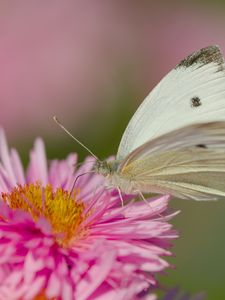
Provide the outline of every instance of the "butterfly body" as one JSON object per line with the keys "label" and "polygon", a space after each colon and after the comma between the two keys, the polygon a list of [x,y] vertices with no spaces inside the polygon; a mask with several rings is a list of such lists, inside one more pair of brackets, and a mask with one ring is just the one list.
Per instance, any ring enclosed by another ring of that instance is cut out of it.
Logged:
{"label": "butterfly body", "polygon": [[[118,161],[114,160],[114,161],[107,162],[107,161],[97,162],[94,168],[95,172],[102,175],[106,177],[106,187],[113,188],[111,187],[117,188],[122,192],[126,194],[131,194],[139,192],[137,191],[141,191],[144,193],[163,193],[162,189],[152,182],[151,185],[149,183],[145,184],[146,183],[141,183],[137,180],[135,180],[135,174],[129,171],[129,167],[122,170],[118,169],[120,165]],[[167,192],[169,193],[169,189]]]}
{"label": "butterfly body", "polygon": [[129,123],[122,137],[115,160],[107,162],[96,161],[95,171],[107,177],[108,185],[116,187],[125,193],[131,193],[139,191],[141,193],[155,193],[170,194],[178,198],[200,200],[213,200],[225,197],[225,66],[222,54],[217,46],[209,46],[190,55],[179,63],[172,71],[168,73],[146,98],[139,107]]}
{"label": "butterfly body", "polygon": [[94,171],[97,173],[106,177],[106,187],[113,187],[118,188],[124,193],[129,194],[134,193],[137,189],[135,186],[134,182],[132,180],[131,176],[125,174],[121,174],[119,170],[119,162],[115,160],[113,161],[96,161],[96,163],[94,167]]}

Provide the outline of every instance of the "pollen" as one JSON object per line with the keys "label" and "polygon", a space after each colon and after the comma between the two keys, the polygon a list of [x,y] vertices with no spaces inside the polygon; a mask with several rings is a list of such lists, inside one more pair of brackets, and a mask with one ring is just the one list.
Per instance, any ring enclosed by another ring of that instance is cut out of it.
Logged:
{"label": "pollen", "polygon": [[84,234],[80,227],[85,218],[84,214],[85,206],[82,200],[79,199],[79,191],[74,190],[71,196],[70,192],[66,191],[61,188],[54,190],[50,184],[43,188],[40,183],[30,183],[32,184],[19,185],[13,189],[10,193],[2,193],[3,200],[13,209],[21,209],[29,213],[35,222],[41,217],[43,217],[51,224],[53,233],[55,235],[57,242],[61,245],[66,247],[71,244],[71,242],[80,238]]}

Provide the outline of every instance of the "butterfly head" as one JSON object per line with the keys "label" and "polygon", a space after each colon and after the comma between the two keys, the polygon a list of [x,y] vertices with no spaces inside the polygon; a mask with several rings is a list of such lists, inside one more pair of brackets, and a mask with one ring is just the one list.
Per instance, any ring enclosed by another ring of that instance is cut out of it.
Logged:
{"label": "butterfly head", "polygon": [[115,161],[103,161],[97,160],[93,168],[95,172],[102,175],[106,177],[113,174],[117,169],[117,165]]}

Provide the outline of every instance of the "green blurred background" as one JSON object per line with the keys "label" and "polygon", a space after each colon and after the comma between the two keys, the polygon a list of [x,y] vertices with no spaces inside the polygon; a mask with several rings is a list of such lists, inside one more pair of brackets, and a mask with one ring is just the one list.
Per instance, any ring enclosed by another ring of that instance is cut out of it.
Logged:
{"label": "green blurred background", "polygon": [[[87,154],[57,127],[52,120],[52,116],[56,114],[66,126],[101,158],[115,154],[122,134],[130,118],[146,95],[170,69],[174,67],[183,57],[200,48],[212,44],[218,44],[225,52],[225,1],[127,1],[121,0],[97,1],[0,1],[0,122],[6,131],[10,145],[17,147],[26,165],[28,161],[28,153],[36,136],[41,136],[45,141],[49,158],[64,158],[69,152],[78,151],[81,161]],[[180,236],[173,249],[174,257],[169,259],[176,268],[167,271],[167,275],[161,275],[159,279],[162,285],[177,286],[186,291],[193,293],[200,291],[206,291],[210,300],[225,300],[225,201],[204,203],[177,200],[173,200],[169,203],[172,209],[181,211],[174,221],[175,228],[179,230]]]}

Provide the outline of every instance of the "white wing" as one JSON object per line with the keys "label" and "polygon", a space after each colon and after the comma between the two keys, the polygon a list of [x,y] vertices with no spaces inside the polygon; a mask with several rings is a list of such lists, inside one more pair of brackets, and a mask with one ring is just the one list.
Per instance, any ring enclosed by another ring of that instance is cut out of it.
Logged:
{"label": "white wing", "polygon": [[122,160],[133,151],[148,141],[179,128],[196,123],[205,123],[214,121],[225,120],[225,67],[223,58],[218,46],[210,46],[192,54],[182,61],[166,76],[161,81],[146,98],[140,106],[130,121],[124,133],[120,143],[117,155],[117,160]]}
{"label": "white wing", "polygon": [[131,153],[121,165],[118,171],[120,177],[131,181],[135,189],[145,192],[168,193],[183,199],[208,200],[218,199],[225,196],[225,122],[212,122],[214,123],[197,124],[176,130],[146,143]]}

